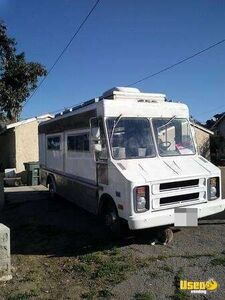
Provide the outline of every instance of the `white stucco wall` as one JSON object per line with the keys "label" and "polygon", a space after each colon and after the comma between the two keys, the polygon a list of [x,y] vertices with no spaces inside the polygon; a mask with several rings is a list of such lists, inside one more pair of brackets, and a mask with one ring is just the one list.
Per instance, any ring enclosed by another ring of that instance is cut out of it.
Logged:
{"label": "white stucco wall", "polygon": [[23,124],[17,127],[15,127],[15,142],[16,148],[15,146],[16,152],[16,172],[19,173],[23,171],[24,171],[24,162],[38,161],[39,160],[38,149],[38,124],[37,120],[34,121],[29,123]]}

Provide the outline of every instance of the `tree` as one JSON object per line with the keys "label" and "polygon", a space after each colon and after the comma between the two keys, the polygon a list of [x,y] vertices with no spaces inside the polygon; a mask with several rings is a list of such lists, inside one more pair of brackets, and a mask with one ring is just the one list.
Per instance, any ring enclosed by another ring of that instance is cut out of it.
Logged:
{"label": "tree", "polygon": [[37,87],[38,78],[46,75],[47,73],[46,69],[40,63],[32,62],[27,62],[25,56],[24,52],[17,54],[16,47],[17,44],[15,40],[7,36],[7,28],[4,23],[0,22],[0,114],[3,118],[6,117],[8,118],[10,122],[16,122],[20,115],[24,104],[26,100]]}
{"label": "tree", "polygon": [[215,114],[212,119],[207,120],[206,123],[206,127],[210,129],[225,113],[225,112],[223,112],[221,113]]}

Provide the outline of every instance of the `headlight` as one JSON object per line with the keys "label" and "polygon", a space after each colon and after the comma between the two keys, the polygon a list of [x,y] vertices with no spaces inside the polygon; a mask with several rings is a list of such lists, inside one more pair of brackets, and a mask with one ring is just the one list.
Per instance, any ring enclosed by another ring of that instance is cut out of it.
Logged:
{"label": "headlight", "polygon": [[213,177],[208,180],[208,198],[209,200],[213,200],[219,197],[220,196],[220,192],[219,177]]}
{"label": "headlight", "polygon": [[135,208],[136,212],[144,212],[149,209],[149,187],[147,186],[139,186],[141,187],[136,187],[135,204]]}

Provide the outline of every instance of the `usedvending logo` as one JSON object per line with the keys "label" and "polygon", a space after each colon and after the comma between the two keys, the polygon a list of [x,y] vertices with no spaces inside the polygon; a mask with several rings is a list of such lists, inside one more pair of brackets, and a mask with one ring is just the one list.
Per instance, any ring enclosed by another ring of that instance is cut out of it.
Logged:
{"label": "usedvending logo", "polygon": [[209,279],[208,281],[196,281],[184,280],[180,280],[180,290],[187,290],[191,292],[193,294],[205,294],[209,291],[215,291],[217,290],[219,285],[218,285],[217,281],[213,279]]}

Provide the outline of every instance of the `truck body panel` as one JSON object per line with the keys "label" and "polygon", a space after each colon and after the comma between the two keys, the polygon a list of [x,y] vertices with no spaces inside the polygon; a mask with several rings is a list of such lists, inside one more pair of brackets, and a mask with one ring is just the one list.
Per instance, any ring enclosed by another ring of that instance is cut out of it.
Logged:
{"label": "truck body panel", "polygon": [[[219,212],[225,209],[225,201],[221,199],[220,169],[198,154],[193,130],[189,125],[189,110],[185,104],[166,101],[165,95],[161,94],[140,93],[137,89],[117,88],[105,93],[102,97],[93,99],[60,114],[51,120],[39,124],[39,143],[41,174],[41,183],[48,186],[50,178],[54,179],[56,192],[69,200],[74,202],[91,213],[98,214],[101,207],[101,202],[106,196],[113,200],[117,208],[119,217],[125,219],[131,229],[137,229],[174,224],[174,212],[176,207],[197,207],[199,218]],[[136,130],[137,141],[142,137],[142,146],[138,146],[136,156],[128,156],[128,134],[133,134],[132,139]],[[97,120],[100,137],[96,141],[92,135],[92,120]],[[144,189],[148,194],[139,196],[139,192],[143,194]],[[143,210],[136,207],[146,204]],[[148,134],[145,133],[147,123]],[[97,152],[97,145],[101,150]],[[216,198],[211,197],[215,194]]]}

